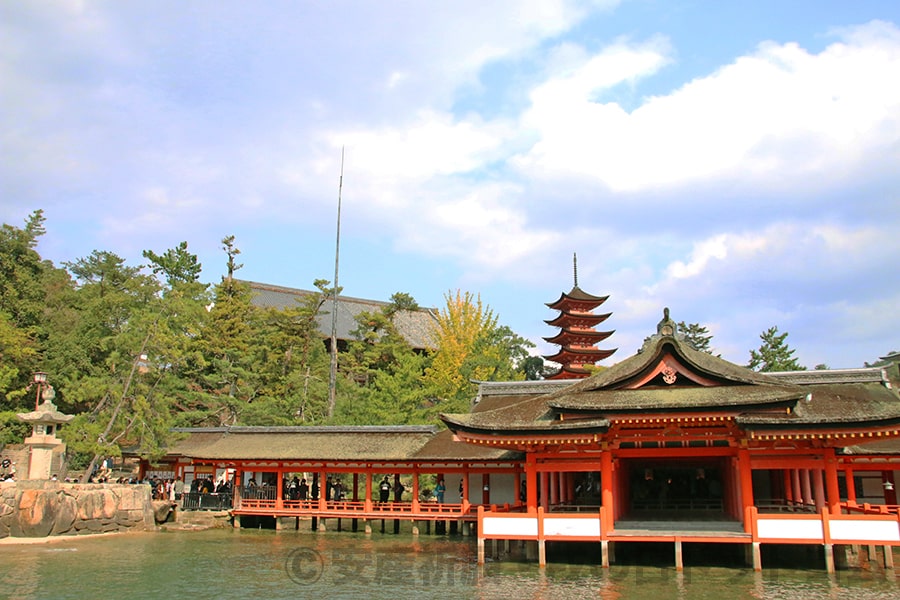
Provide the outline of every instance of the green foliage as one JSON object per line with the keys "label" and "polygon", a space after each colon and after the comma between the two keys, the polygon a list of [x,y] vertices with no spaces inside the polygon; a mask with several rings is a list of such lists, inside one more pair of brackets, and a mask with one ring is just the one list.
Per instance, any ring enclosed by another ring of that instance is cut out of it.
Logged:
{"label": "green foliage", "polygon": [[380,311],[359,313],[356,319],[357,327],[354,331],[355,339],[348,346],[348,351],[340,357],[342,373],[346,374],[356,387],[336,408],[336,421],[347,424],[397,424],[422,423],[426,417],[423,410],[427,393],[423,378],[424,369],[428,363],[428,358],[416,353],[399,332],[393,319],[403,311],[418,310],[418,303],[407,293],[395,293],[391,298],[391,302]]}
{"label": "green foliage", "polygon": [[763,342],[758,350],[750,350],[751,358],[748,367],[756,371],[769,372],[807,370],[804,366],[800,365],[794,355],[795,351],[787,346],[786,340],[788,333],[779,334],[777,326],[773,326],[761,334],[760,338]]}
{"label": "green foliage", "polygon": [[683,321],[677,323],[678,332],[682,334],[685,338],[695,349],[709,354],[713,354],[713,350],[711,347],[712,336],[706,327],[696,323],[687,324]]}
{"label": "green foliage", "polygon": [[39,237],[45,233],[43,211],[37,210],[32,213],[26,222],[25,228],[18,228],[5,224],[0,229],[0,312],[6,315],[14,326],[26,330],[39,326],[43,312],[44,289],[42,285],[43,272],[49,266],[43,262],[35,249]]}
{"label": "green foliage", "polygon": [[399,332],[395,321],[420,308],[410,294],[397,292],[382,310],[359,315],[356,337],[341,354],[336,406],[332,416],[329,401],[330,357],[319,328],[327,301],[336,292],[325,279],[314,281],[315,291],[284,311],[253,306],[249,287],[235,278],[240,252],[232,235],[222,239],[226,274],[214,288],[200,282],[201,266],[185,242],[163,252],[144,251],[147,267],[133,266],[112,251],[96,250],[59,268],[40,258],[36,243],[44,231],[43,212],[35,211],[21,229],[4,224],[0,233],[0,411],[0,440],[19,442],[31,431],[14,414],[30,408],[32,372],[45,371],[57,392],[56,405],[76,418],[59,431],[69,450],[69,465],[89,470],[103,457],[121,455],[124,448],[150,460],[158,459],[175,437],[171,427],[232,425],[403,424],[434,422],[437,411],[465,410],[475,390],[470,379],[517,379],[540,376],[542,360],[528,355],[530,343],[497,323],[497,317],[472,294],[450,296],[434,351],[424,354],[413,350]]}
{"label": "green foliage", "polygon": [[466,412],[475,393],[477,381],[524,380],[529,347],[533,347],[532,343],[516,335],[507,327],[498,324],[498,318],[489,307],[484,306],[479,296],[457,290],[456,294],[449,293],[445,294],[446,306],[439,314],[433,334],[435,349],[431,364],[426,370],[425,379],[432,395],[439,400],[434,411],[447,412]]}
{"label": "green foliage", "polygon": [[18,419],[17,411],[4,411],[0,413],[0,448],[6,444],[21,444],[25,438],[31,434],[32,429],[30,425]]}
{"label": "green foliage", "polygon": [[155,275],[163,274],[168,284],[172,286],[182,283],[196,283],[199,279],[202,268],[196,255],[187,252],[187,242],[183,241],[174,249],[169,249],[160,256],[150,250],[143,251],[143,256],[151,261],[151,270]]}

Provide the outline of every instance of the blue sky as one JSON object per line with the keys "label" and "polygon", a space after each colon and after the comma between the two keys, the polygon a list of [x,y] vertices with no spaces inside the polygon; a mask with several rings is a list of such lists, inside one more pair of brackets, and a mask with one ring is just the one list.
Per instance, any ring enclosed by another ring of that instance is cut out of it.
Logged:
{"label": "blue sky", "polygon": [[505,323],[552,354],[541,338],[556,333],[542,322],[554,316],[545,305],[573,286],[572,255],[577,252],[580,288],[609,298],[609,347],[621,348],[606,364],[633,354],[669,306],[675,320],[705,324],[722,356],[744,365],[764,329],[778,325],[805,366],[858,367],[900,347],[896,318],[900,300],[900,2],[719,2],[643,0],[466,2],[147,2],[123,1],[3,2],[0,11],[0,218],[19,226],[35,208],[45,209],[48,231],[38,250],[56,263],[108,249],[139,265],[144,248],[161,252],[185,239],[204,264],[204,281],[217,282],[225,268],[220,239],[235,234],[245,279],[308,289],[316,278],[332,279],[341,148],[345,149],[340,283],[348,296],[384,299],[401,290],[427,306],[441,306],[450,290],[477,292]]}

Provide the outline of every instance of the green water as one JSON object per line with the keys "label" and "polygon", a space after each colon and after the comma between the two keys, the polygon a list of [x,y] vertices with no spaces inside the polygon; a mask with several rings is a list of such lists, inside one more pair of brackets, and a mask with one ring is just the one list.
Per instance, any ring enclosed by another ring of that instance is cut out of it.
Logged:
{"label": "green water", "polygon": [[590,557],[576,555],[543,568],[521,559],[490,561],[484,567],[477,567],[474,541],[459,537],[348,533],[277,532],[262,530],[215,530],[211,531],[143,533],[61,541],[48,544],[0,546],[0,597],[21,599],[156,598],[179,599],[232,598],[273,600],[284,598],[353,598],[418,599],[505,598],[527,599],[606,598],[698,599],[763,598],[798,600],[806,598],[862,599],[900,598],[900,580],[878,568],[847,570],[829,576],[822,568],[753,570],[731,567],[687,566],[684,572],[640,560],[606,570],[591,563]]}

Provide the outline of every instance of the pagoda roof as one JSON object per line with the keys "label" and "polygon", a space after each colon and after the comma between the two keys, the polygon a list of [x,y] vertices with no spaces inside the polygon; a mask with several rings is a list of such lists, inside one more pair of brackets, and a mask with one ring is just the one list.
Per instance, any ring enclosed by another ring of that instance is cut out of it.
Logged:
{"label": "pagoda roof", "polygon": [[564,346],[555,354],[544,356],[547,360],[564,364],[566,363],[566,357],[574,358],[583,356],[595,360],[601,360],[612,355],[619,348],[614,348],[610,350],[605,350],[601,348],[576,348],[572,346]]}
{"label": "pagoda roof", "polygon": [[612,313],[598,314],[580,312],[562,311],[559,315],[552,319],[546,320],[543,322],[555,327],[566,327],[566,325],[574,322],[587,323],[592,326],[603,322],[610,317]]}
{"label": "pagoda roof", "polygon": [[596,296],[586,293],[576,285],[567,293],[562,293],[556,301],[546,304],[549,308],[556,309],[569,303],[586,304],[593,304],[593,306],[598,306],[604,303],[609,297],[608,295],[604,296]]}
{"label": "pagoda roof", "polygon": [[548,342],[559,345],[564,345],[565,341],[572,338],[588,338],[593,339],[595,343],[604,340],[612,335],[615,331],[605,331],[601,332],[581,330],[567,329],[562,330],[552,337],[544,337],[543,339]]}
{"label": "pagoda roof", "polygon": [[[441,415],[451,429],[492,435],[517,434],[523,431],[563,433],[573,427],[596,428],[620,415],[638,413],[662,414],[692,412],[727,414],[734,417],[737,425],[746,429],[786,429],[875,427],[900,424],[900,396],[886,385],[884,373],[877,369],[780,373],[760,373],[693,348],[666,316],[657,334],[648,339],[638,353],[589,377],[542,394],[527,396],[499,408],[466,414]],[[565,419],[566,415],[577,415],[576,419]]]}

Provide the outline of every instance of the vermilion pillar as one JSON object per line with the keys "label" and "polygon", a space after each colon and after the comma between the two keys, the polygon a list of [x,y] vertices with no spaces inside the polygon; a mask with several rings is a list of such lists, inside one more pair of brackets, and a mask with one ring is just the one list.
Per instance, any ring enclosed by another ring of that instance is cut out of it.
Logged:
{"label": "vermilion pillar", "polygon": [[793,492],[793,499],[795,503],[800,504],[804,502],[800,480],[800,469],[792,469],[791,472]]}
{"label": "vermilion pillar", "polygon": [[[738,449],[738,465],[740,478],[741,506],[741,519],[743,520],[747,512],[746,508],[754,506],[754,502],[752,486],[752,474],[750,460],[749,451],[745,449]],[[745,530],[749,533],[751,523],[744,522]]]}
{"label": "vermilion pillar", "polygon": [[847,496],[848,502],[856,503],[857,500],[855,486],[855,482],[852,468],[848,467],[844,472],[845,476],[845,480],[847,491]]}
{"label": "vermilion pillar", "polygon": [[614,518],[616,513],[615,509],[613,479],[613,465],[611,452],[607,451],[601,454],[601,503],[605,508],[607,514]]}
{"label": "vermilion pillar", "polygon": [[549,511],[549,481],[550,477],[548,472],[539,472],[540,486],[540,503],[545,511]]}
{"label": "vermilion pillar", "polygon": [[789,505],[794,501],[793,484],[791,474],[791,470],[784,469],[782,470],[784,482],[783,486],[784,488],[785,501]]}
{"label": "vermilion pillar", "polygon": [[817,512],[819,512],[825,507],[825,495],[823,479],[823,474],[821,469],[814,469],[811,471],[814,494],[814,500]]}
{"label": "vermilion pillar", "polygon": [[840,514],[841,510],[840,505],[840,495],[838,481],[837,459],[836,458],[834,448],[827,448],[825,458],[825,484],[827,503],[830,514]]}
{"label": "vermilion pillar", "polygon": [[800,480],[802,492],[803,504],[813,504],[813,501],[811,488],[810,473],[808,469],[800,469]]}
{"label": "vermilion pillar", "polygon": [[281,468],[279,468],[276,473],[277,477],[276,486],[276,494],[275,505],[276,509],[283,509],[283,498],[284,490],[283,486],[284,476],[284,470]]}
{"label": "vermilion pillar", "polygon": [[536,466],[530,456],[526,460],[525,472],[526,476],[527,500],[527,506],[529,511],[535,511],[536,513],[538,502],[538,480]]}

